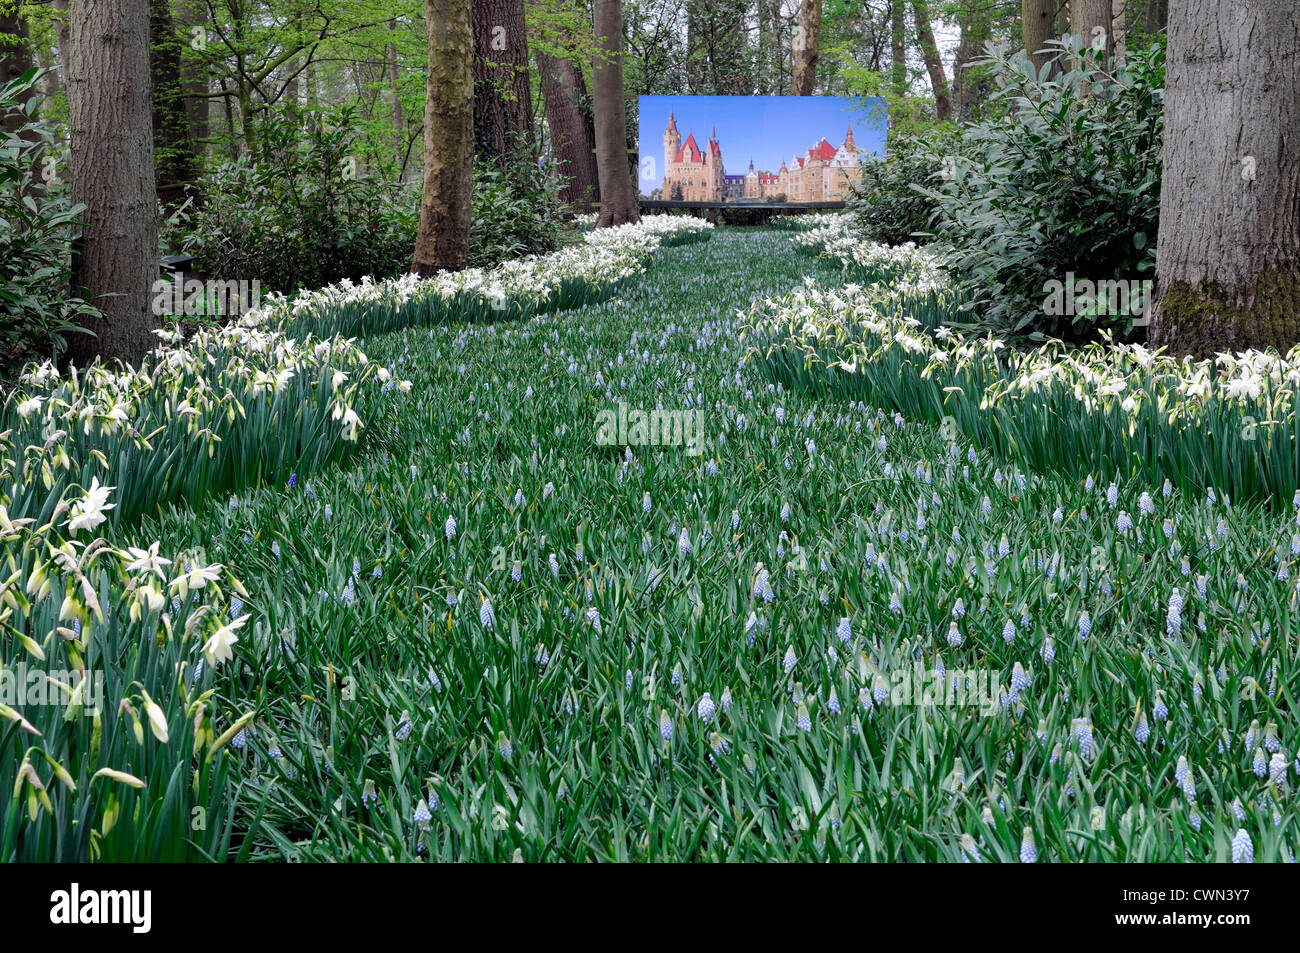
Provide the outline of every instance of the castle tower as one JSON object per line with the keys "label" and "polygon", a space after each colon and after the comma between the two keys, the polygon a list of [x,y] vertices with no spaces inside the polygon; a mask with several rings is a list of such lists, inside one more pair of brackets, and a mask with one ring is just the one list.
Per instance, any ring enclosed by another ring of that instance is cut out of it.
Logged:
{"label": "castle tower", "polygon": [[681,138],[675,120],[675,116],[671,111],[669,121],[663,137],[665,157],[664,174],[666,180],[672,170],[673,164],[680,148]]}
{"label": "castle tower", "polygon": [[856,145],[854,140],[852,126],[850,121],[843,147],[847,150],[852,151],[856,151]]}

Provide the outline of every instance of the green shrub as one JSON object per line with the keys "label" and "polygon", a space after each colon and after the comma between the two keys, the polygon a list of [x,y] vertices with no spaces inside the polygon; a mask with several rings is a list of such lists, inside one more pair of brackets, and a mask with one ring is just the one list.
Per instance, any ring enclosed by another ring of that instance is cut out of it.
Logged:
{"label": "green shrub", "polygon": [[472,203],[469,265],[477,267],[490,267],[505,260],[555,250],[570,209],[559,198],[561,183],[551,168],[523,160],[516,160],[501,166],[480,158],[475,164]]}
{"label": "green shrub", "polygon": [[912,242],[923,244],[933,240],[931,232],[937,202],[933,197],[914,188],[912,183],[928,183],[944,168],[944,156],[960,149],[960,139],[952,129],[946,129],[924,138],[910,133],[892,134],[884,161],[864,163],[860,178],[851,186],[853,196],[849,203],[860,237],[884,244],[896,245]]}
{"label": "green shrub", "polygon": [[197,270],[219,280],[260,280],[263,291],[291,292],[369,275],[388,278],[409,268],[419,213],[419,195],[366,174],[357,164],[359,130],[351,108],[308,122],[295,113],[274,113],[260,124],[254,154],[217,164],[200,180],[196,211],[163,222],[167,244],[194,256]]}
{"label": "green shrub", "polygon": [[85,206],[74,206],[54,181],[46,182],[44,157],[54,155],[54,131],[33,117],[37,101],[32,95],[43,75],[33,69],[0,89],[0,116],[15,129],[0,141],[0,367],[24,355],[56,357],[66,348],[66,335],[79,331],[79,321],[99,315],[95,308],[69,293],[71,265],[70,248],[77,231],[76,219]]}
{"label": "green shrub", "polygon": [[1126,64],[1104,72],[1074,68],[1080,40],[1074,36],[1072,45],[1056,44],[1060,72],[1036,71],[1022,50],[1010,55],[1005,48],[992,48],[986,61],[997,83],[989,112],[1002,112],[966,128],[958,151],[928,186],[916,186],[923,198],[935,204],[935,228],[948,252],[948,264],[958,271],[976,298],[973,327],[1002,334],[1014,333],[1077,340],[1093,338],[1100,329],[1122,334],[1133,332],[1133,318],[1103,313],[1053,316],[1044,312],[1048,281],[1066,282],[1070,274],[1089,282],[1153,278],[1162,158],[1164,51],[1162,43],[1129,52]]}

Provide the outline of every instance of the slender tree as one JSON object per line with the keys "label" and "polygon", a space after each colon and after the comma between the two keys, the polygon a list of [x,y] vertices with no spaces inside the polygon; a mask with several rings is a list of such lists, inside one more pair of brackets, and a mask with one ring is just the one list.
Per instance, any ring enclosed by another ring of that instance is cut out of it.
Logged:
{"label": "slender tree", "polygon": [[803,0],[800,10],[798,27],[795,34],[793,55],[794,67],[790,95],[807,96],[812,95],[815,86],[816,74],[816,67],[819,55],[823,6],[822,0]]}
{"label": "slender tree", "polygon": [[891,52],[891,82],[896,93],[901,96],[906,94],[908,86],[908,75],[906,59],[906,12],[904,0],[890,0]]}
{"label": "slender tree", "polygon": [[424,176],[420,219],[412,270],[425,278],[441,270],[464,269],[468,258],[471,207],[474,123],[473,38],[470,0],[425,0],[428,49],[424,128]]}
{"label": "slender tree", "polygon": [[[182,83],[185,95],[185,110],[189,128],[187,137],[201,162],[210,133],[210,73],[205,63],[196,59],[186,59],[181,63]],[[206,45],[207,13],[205,0],[180,0],[177,6],[177,16],[183,40],[188,45]]]}
{"label": "slender tree", "polygon": [[1169,0],[1147,0],[1145,15],[1145,29],[1148,34],[1154,34],[1167,28],[1169,12]]}
{"label": "slender tree", "polygon": [[1300,20],[1287,4],[1226,4],[1211,0],[1183,0],[1170,6],[1165,107],[1164,155],[1157,262],[1159,295],[1149,339],[1176,352],[1208,354],[1224,350],[1272,346],[1284,351],[1300,341],[1300,152],[1294,140],[1300,125]]}
{"label": "slender tree", "polygon": [[936,103],[936,113],[939,120],[949,120],[952,116],[952,104],[946,76],[932,29],[926,0],[913,0],[912,6],[922,55],[929,75]]}
{"label": "slender tree", "polygon": [[967,1],[958,8],[958,18],[960,29],[960,39],[954,60],[952,90],[956,117],[960,120],[970,119],[989,93],[991,83],[987,74],[969,65],[984,55],[984,45],[991,37],[991,26],[988,7],[978,2]]}
{"label": "slender tree", "polygon": [[606,227],[639,221],[639,208],[627,157],[626,112],[622,63],[623,49],[623,20],[621,0],[593,0],[593,19],[597,47],[593,65],[593,85],[595,105],[595,132],[601,203],[598,227]]}
{"label": "slender tree", "polygon": [[155,342],[151,332],[159,323],[152,310],[152,286],[158,275],[158,231],[149,71],[149,0],[71,0],[68,54],[68,89],[71,150],[70,171],[73,202],[84,204],[82,239],[72,255],[73,286],[86,289],[92,301],[105,315],[85,323],[95,336],[73,335],[68,357],[78,364],[96,356],[130,359],[150,349]]}

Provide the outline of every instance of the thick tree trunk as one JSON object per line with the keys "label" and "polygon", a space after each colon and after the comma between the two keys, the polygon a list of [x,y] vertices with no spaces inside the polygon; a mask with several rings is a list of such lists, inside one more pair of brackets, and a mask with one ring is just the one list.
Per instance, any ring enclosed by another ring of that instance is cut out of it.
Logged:
{"label": "thick tree trunk", "polygon": [[149,73],[149,0],[72,0],[68,62],[68,87],[71,158],[72,201],[86,205],[83,236],[73,254],[73,285],[85,289],[105,317],[85,323],[97,337],[72,335],[68,358],[81,365],[96,355],[131,360],[156,344],[151,332],[159,323],[152,310],[152,286],[158,275],[158,233]]}
{"label": "thick tree trunk", "polygon": [[594,29],[597,47],[593,65],[593,81],[597,159],[601,204],[598,227],[606,227],[639,221],[639,206],[627,159],[627,135],[622,62],[623,50],[623,21],[621,0],[593,0]]}
{"label": "thick tree trunk", "polygon": [[790,94],[796,96],[809,96],[813,94],[816,77],[816,66],[819,55],[823,0],[803,0],[794,42],[793,61],[794,66]]}
{"label": "thick tree trunk", "polygon": [[568,180],[559,195],[564,202],[581,206],[585,210],[595,209],[599,201],[599,176],[595,152],[595,131],[581,71],[567,58],[552,56],[537,46],[534,52],[539,74],[553,154],[560,167],[560,174]]}
{"label": "thick tree trunk", "polygon": [[468,256],[472,183],[474,116],[474,46],[470,0],[425,0],[428,54],[424,124],[424,177],[420,220],[412,271],[427,278],[440,270],[464,269]]}
{"label": "thick tree trunk", "polygon": [[1157,261],[1159,296],[1150,333],[1151,342],[1179,353],[1211,354],[1218,351],[1270,346],[1285,351],[1300,341],[1300,98],[1300,22],[1290,4],[1224,4],[1211,0],[1183,0],[1170,10],[1165,108],[1165,143]]}
{"label": "thick tree trunk", "polygon": [[181,199],[184,185],[194,182],[198,173],[198,159],[189,136],[190,130],[181,78],[181,40],[172,17],[170,0],[149,0],[150,14],[150,68],[152,92],[152,123],[158,199],[168,205]]}
{"label": "thick tree trunk", "polygon": [[533,140],[531,96],[524,0],[473,0],[474,141],[478,153],[499,161],[512,157],[531,158]]}
{"label": "thick tree trunk", "polygon": [[1054,18],[1057,11],[1057,0],[1022,0],[1022,31],[1025,50],[1039,71],[1052,60],[1052,54],[1044,52],[1048,42],[1056,36]]}
{"label": "thick tree trunk", "polygon": [[906,94],[908,87],[907,65],[906,61],[905,4],[904,0],[891,0],[890,18],[891,28],[891,82],[896,93],[901,96]]}
{"label": "thick tree trunk", "polygon": [[930,22],[928,9],[925,0],[913,0],[912,4],[921,52],[929,75],[936,103],[937,118],[942,121],[952,119],[952,105],[946,77]]}

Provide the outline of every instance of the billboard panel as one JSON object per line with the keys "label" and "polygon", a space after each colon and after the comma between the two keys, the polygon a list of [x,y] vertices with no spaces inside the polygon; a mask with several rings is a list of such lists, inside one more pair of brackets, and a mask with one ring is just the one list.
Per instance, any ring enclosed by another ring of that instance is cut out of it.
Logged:
{"label": "billboard panel", "polygon": [[886,103],[880,98],[765,96],[640,96],[639,101],[639,143],[638,188],[641,198],[685,201],[751,203],[840,201],[849,197],[848,187],[862,164],[884,158],[887,126]]}

